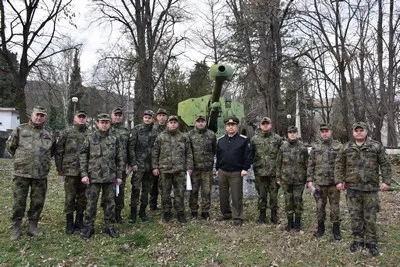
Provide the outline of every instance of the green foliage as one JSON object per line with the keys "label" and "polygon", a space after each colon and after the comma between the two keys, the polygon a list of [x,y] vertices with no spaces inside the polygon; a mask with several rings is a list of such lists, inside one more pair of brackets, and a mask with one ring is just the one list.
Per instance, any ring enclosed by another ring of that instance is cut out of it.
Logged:
{"label": "green foliage", "polygon": [[52,106],[49,107],[48,116],[48,124],[53,130],[58,131],[63,129],[67,126],[65,125],[64,124],[63,112],[62,108],[59,108]]}

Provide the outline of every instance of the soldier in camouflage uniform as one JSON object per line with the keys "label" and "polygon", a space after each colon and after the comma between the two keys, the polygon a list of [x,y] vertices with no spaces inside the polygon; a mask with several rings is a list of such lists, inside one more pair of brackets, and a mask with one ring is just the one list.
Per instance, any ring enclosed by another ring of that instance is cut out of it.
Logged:
{"label": "soldier in camouflage uniform", "polygon": [[213,175],[214,156],[216,151],[216,137],[213,131],[206,129],[206,117],[202,115],[196,116],[195,127],[188,134],[191,144],[193,155],[194,169],[191,177],[192,189],[190,196],[189,204],[191,211],[192,218],[197,218],[199,205],[198,204],[198,195],[201,187],[202,212],[200,216],[204,219],[209,219],[210,215],[211,197],[211,190]]}
{"label": "soldier in camouflage uniform", "polygon": [[271,211],[271,222],[276,225],[279,221],[278,212],[278,194],[279,186],[276,179],[276,158],[283,139],[271,131],[272,128],[271,119],[265,116],[260,123],[260,132],[251,139],[252,152],[253,156],[253,167],[255,175],[255,181],[256,189],[259,195],[258,202],[258,207],[260,214],[257,223],[266,223],[266,211],[268,200],[267,198],[269,194],[269,203]]}
{"label": "soldier in camouflage uniform", "polygon": [[[75,230],[80,230],[83,225],[83,215],[86,205],[86,197],[85,195],[86,185],[82,184],[81,181],[79,159],[79,155],[84,141],[88,135],[88,131],[86,123],[86,113],[83,109],[76,112],[72,126],[61,132],[56,147],[55,161],[58,174],[65,177],[64,185],[65,193],[65,202],[64,211],[66,215],[66,234],[73,234]],[[76,210],[75,225],[74,224],[74,213]]]}
{"label": "soldier in camouflage uniform", "polygon": [[314,236],[319,237],[323,236],[325,229],[326,207],[327,201],[329,198],[330,208],[330,214],[334,239],[339,240],[341,239],[340,230],[339,206],[340,200],[340,192],[336,188],[334,178],[334,171],[335,161],[337,154],[341,148],[341,144],[339,141],[332,139],[332,132],[330,126],[324,123],[320,125],[319,130],[320,137],[312,146],[309,157],[307,172],[307,181],[308,188],[314,192],[313,194],[316,201],[317,211],[317,218],[318,226],[317,230],[314,234]]}
{"label": "soldier in camouflage uniform", "polygon": [[189,138],[178,130],[179,124],[178,117],[173,115],[168,117],[167,129],[158,135],[155,141],[152,152],[152,158],[153,176],[160,176],[161,192],[163,216],[162,218],[164,222],[168,222],[172,219],[172,215],[171,211],[172,207],[171,196],[172,187],[173,187],[174,201],[174,205],[177,212],[178,222],[185,223],[186,219],[184,213],[184,193],[185,177],[187,170],[191,176],[191,174],[193,167],[193,156]]}
{"label": "soldier in camouflage uniform", "polygon": [[[167,122],[168,114],[165,108],[160,108],[157,110],[156,117],[156,121],[154,124],[154,128],[157,132],[159,134],[165,130],[167,125]],[[160,189],[159,180],[159,176],[154,176],[150,194],[150,209],[153,210],[157,210],[157,201]]]}
{"label": "soldier in camouflage uniform", "polygon": [[87,201],[87,205],[84,214],[84,228],[81,234],[82,239],[90,239],[94,232],[94,223],[96,218],[97,208],[97,204],[101,190],[102,194],[104,217],[104,232],[115,238],[119,236],[117,232],[113,227],[115,220],[115,203],[116,187],[122,183],[122,173],[124,164],[123,157],[120,146],[120,139],[110,132],[111,119],[109,115],[105,113],[101,113],[97,117],[96,123],[97,129],[86,138],[80,153],[80,170],[82,183],[87,185],[86,193]]}
{"label": "soldier in camouflage uniform", "polygon": [[[299,232],[301,228],[301,219],[303,208],[303,192],[306,181],[307,167],[308,153],[307,149],[297,137],[297,127],[291,125],[288,129],[288,140],[282,144],[278,153],[276,169],[277,169],[277,178],[284,191],[285,201],[285,209],[288,221],[288,223],[285,229],[289,231],[292,229]],[[295,216],[294,221],[293,220],[293,215]]]}
{"label": "soldier in camouflage uniform", "polygon": [[122,182],[119,188],[119,192],[118,196],[115,196],[115,214],[117,223],[124,223],[122,218],[121,213],[124,207],[125,191],[125,187],[127,175],[126,169],[127,165],[129,152],[130,132],[128,128],[123,125],[124,117],[122,108],[115,108],[111,114],[111,127],[110,132],[115,135],[120,139],[120,147],[123,160]]}
{"label": "soldier in camouflage uniform", "polygon": [[[378,256],[379,252],[376,246],[377,242],[376,224],[377,214],[380,210],[378,192],[380,190],[385,191],[389,189],[391,182],[391,164],[388,156],[383,146],[378,142],[374,141],[367,137],[368,133],[367,125],[363,122],[357,122],[353,124],[353,134],[354,140],[350,141],[343,146],[336,158],[334,175],[336,186],[338,190],[343,190],[347,189],[347,205],[351,219],[353,240],[349,251],[354,252],[365,243],[371,255]],[[381,170],[382,182],[380,185],[379,172]]]}
{"label": "soldier in camouflage uniform", "polygon": [[154,112],[150,110],[145,110],[143,117],[143,124],[135,126],[131,133],[132,139],[129,150],[130,154],[130,164],[133,168],[134,173],[131,181],[132,185],[131,198],[131,213],[129,223],[136,223],[136,218],[138,202],[140,195],[140,207],[139,216],[143,221],[147,221],[148,219],[146,212],[146,208],[148,204],[148,198],[154,178],[152,173],[151,158],[151,151],[155,140],[158,134],[153,125],[153,120]]}
{"label": "soldier in camouflage uniform", "polygon": [[41,236],[42,234],[38,228],[38,223],[44,205],[47,188],[47,177],[51,164],[51,158],[55,152],[56,139],[52,129],[44,125],[47,118],[46,109],[40,106],[35,106],[32,111],[30,121],[17,127],[12,133],[7,141],[6,146],[8,152],[14,157],[13,189],[13,198],[14,202],[12,212],[12,227],[11,240],[16,240],[22,237],[21,223],[25,213],[28,193],[30,188],[30,207],[27,215],[29,220],[28,230],[28,234],[32,236]]}

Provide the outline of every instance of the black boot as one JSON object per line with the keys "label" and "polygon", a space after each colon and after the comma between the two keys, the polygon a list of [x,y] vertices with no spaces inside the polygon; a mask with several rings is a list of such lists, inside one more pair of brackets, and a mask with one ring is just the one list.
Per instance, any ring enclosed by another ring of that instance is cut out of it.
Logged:
{"label": "black boot", "polygon": [[119,237],[119,233],[112,227],[105,227],[104,232],[106,233],[113,238],[117,238]]}
{"label": "black boot", "polygon": [[140,207],[139,216],[143,222],[148,221],[148,218],[146,214],[146,207],[145,205],[141,205]]}
{"label": "black boot", "polygon": [[376,246],[375,244],[368,244],[367,242],[366,247],[367,248],[368,248],[370,254],[375,257],[380,255],[379,251]]}
{"label": "black boot", "polygon": [[165,223],[167,223],[171,221],[172,217],[172,216],[171,212],[165,212],[164,214],[163,212],[162,221]]}
{"label": "black boot", "polygon": [[131,212],[129,220],[129,223],[133,224],[136,223],[137,212],[136,208],[131,208]]}
{"label": "black boot", "polygon": [[73,234],[75,230],[74,227],[73,214],[67,214],[66,217],[66,234],[69,235]]}
{"label": "black boot", "polygon": [[287,218],[288,222],[286,227],[285,228],[286,231],[289,231],[294,228],[294,225],[293,216],[288,216]]}
{"label": "black boot", "polygon": [[77,213],[75,218],[75,222],[74,226],[75,230],[81,230],[83,227],[83,213]]}
{"label": "black boot", "polygon": [[266,211],[267,210],[263,209],[261,211],[260,209],[259,219],[258,217],[257,223],[260,224],[265,224],[267,223],[266,218]]}
{"label": "black boot", "polygon": [[202,212],[201,215],[202,218],[206,220],[209,220],[210,218],[210,213],[208,212]]}
{"label": "black boot", "polygon": [[94,229],[90,227],[86,227],[88,228],[83,228],[81,234],[81,238],[85,240],[87,240],[91,238],[94,234]]}
{"label": "black boot", "polygon": [[183,212],[179,212],[177,215],[177,218],[180,223],[186,223],[187,221],[185,216]]}
{"label": "black boot", "polygon": [[333,223],[333,235],[335,240],[341,240],[340,224],[341,223],[336,222],[338,223]]}
{"label": "black boot", "polygon": [[13,241],[15,241],[21,238],[22,237],[22,233],[21,226],[22,222],[21,220],[17,220],[12,222],[12,228],[10,240]]}
{"label": "black boot", "polygon": [[277,209],[272,209],[271,212],[271,223],[276,224],[280,223],[279,222],[278,212]]}
{"label": "black boot", "polygon": [[294,230],[297,232],[299,232],[301,229],[301,217],[295,216],[294,226]]}
{"label": "black boot", "polygon": [[322,222],[318,222],[318,225],[317,230],[314,234],[314,236],[318,238],[323,236],[325,231],[325,225],[323,220]]}
{"label": "black boot", "polygon": [[192,211],[191,213],[192,219],[197,219],[198,215],[198,212],[196,211]]}

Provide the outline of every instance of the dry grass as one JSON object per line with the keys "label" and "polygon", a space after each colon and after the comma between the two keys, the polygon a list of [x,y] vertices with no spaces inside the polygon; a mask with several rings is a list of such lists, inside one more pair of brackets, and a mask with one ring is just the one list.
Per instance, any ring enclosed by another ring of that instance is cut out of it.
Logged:
{"label": "dry grass", "polygon": [[[146,223],[140,222],[134,225],[127,224],[117,225],[122,237],[113,240],[101,232],[102,212],[98,215],[95,238],[88,242],[83,242],[78,235],[68,236],[64,235],[64,217],[63,212],[64,190],[54,173],[49,177],[49,190],[40,226],[46,235],[41,238],[31,238],[25,235],[19,242],[9,242],[9,230],[12,199],[10,173],[2,171],[0,175],[0,220],[4,226],[0,229],[0,266],[168,266],[344,266],[398,266],[400,261],[400,209],[400,192],[381,193],[382,211],[379,215],[378,223],[379,245],[381,256],[374,258],[365,250],[352,254],[347,250],[351,241],[349,220],[344,199],[342,196],[342,241],[338,242],[333,241],[329,220],[326,235],[317,241],[312,235],[315,228],[315,202],[308,193],[306,196],[303,229],[300,233],[285,232],[283,223],[276,227],[270,224],[260,225],[255,223],[257,212],[255,199],[246,199],[244,208],[245,218],[244,224],[241,228],[234,227],[228,222],[220,222],[215,219],[219,216],[217,200],[213,200],[212,221],[191,220],[186,224],[182,225],[175,221],[167,225],[160,223],[160,212],[149,212],[150,221]],[[282,221],[284,224],[283,196],[280,194],[280,213]],[[1,166],[9,166],[10,160],[0,160]],[[128,217],[128,207],[126,207],[124,217]]]}

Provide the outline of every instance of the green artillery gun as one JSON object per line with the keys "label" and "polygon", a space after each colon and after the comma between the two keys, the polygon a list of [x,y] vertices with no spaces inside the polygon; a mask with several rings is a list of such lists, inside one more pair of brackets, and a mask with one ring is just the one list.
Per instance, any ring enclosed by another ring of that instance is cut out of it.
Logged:
{"label": "green artillery gun", "polygon": [[[216,64],[210,67],[210,79],[216,81],[211,95],[206,95],[201,97],[188,99],[183,101],[178,104],[178,115],[185,124],[190,127],[195,127],[195,119],[197,115],[205,115],[207,122],[207,128],[215,132],[218,137],[225,134],[225,130],[224,119],[229,116],[235,116],[243,123],[242,121],[245,116],[244,113],[244,108],[243,104],[236,101],[233,101],[230,95],[221,96],[222,88],[225,81],[230,81],[233,74],[233,69],[231,66],[223,64]],[[240,129],[240,134],[250,135],[254,134],[254,129],[250,126],[242,125]]]}

